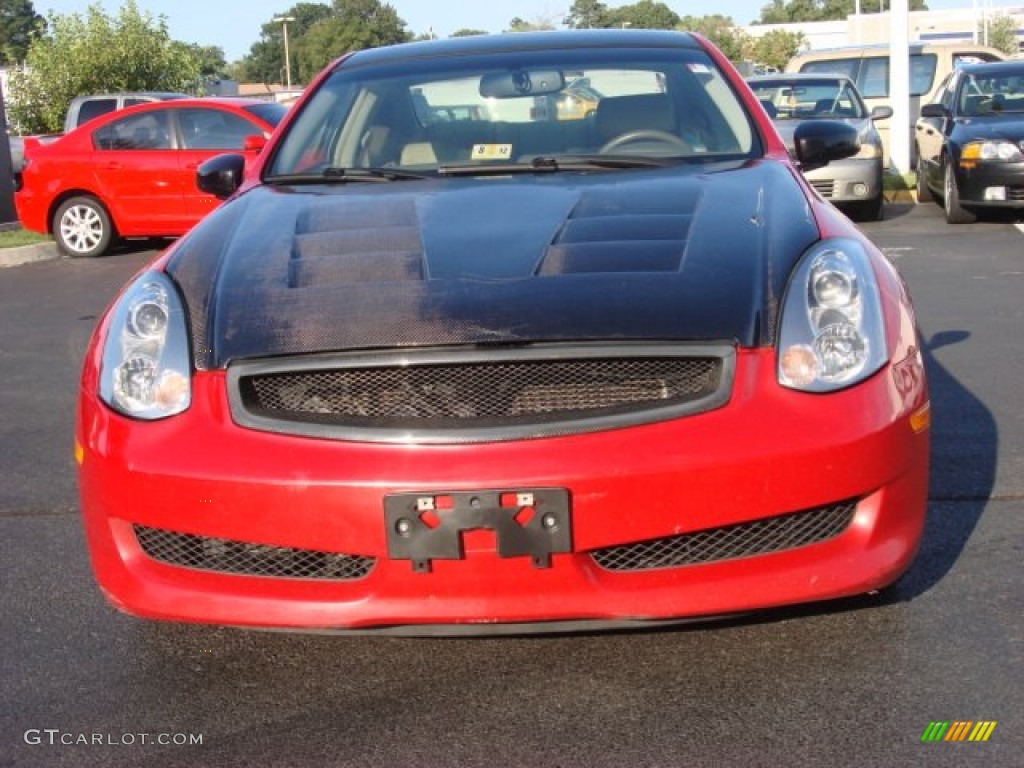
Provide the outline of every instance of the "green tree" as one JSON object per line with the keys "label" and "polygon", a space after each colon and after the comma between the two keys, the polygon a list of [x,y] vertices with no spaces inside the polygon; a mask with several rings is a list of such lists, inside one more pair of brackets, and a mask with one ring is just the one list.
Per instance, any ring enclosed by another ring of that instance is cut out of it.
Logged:
{"label": "green tree", "polygon": [[737,28],[732,18],[721,15],[710,15],[701,17],[685,16],[680,20],[679,28],[684,30],[698,33],[706,37],[713,43],[734,63],[743,60],[745,53],[745,48],[749,42],[748,36],[741,30]]}
{"label": "green tree", "polygon": [[784,70],[786,63],[804,46],[805,38],[802,32],[789,32],[781,30],[772,30],[757,38],[749,37],[744,52],[744,58],[758,63],[771,65],[780,71]]}
{"label": "green tree", "polygon": [[[284,61],[283,28],[282,24],[271,19],[262,25],[260,39],[250,47],[250,52],[242,60],[239,74],[241,79],[252,82],[283,82]],[[294,56],[295,44],[314,24],[331,16],[332,10],[330,6],[322,3],[300,2],[276,18],[293,18],[288,24],[290,54]],[[298,76],[293,68],[293,78]]]}
{"label": "green tree", "polygon": [[62,129],[64,116],[71,99],[78,95],[110,91],[151,90],[194,91],[199,82],[200,60],[192,48],[170,38],[165,17],[140,12],[134,0],[126,0],[117,17],[108,16],[99,4],[90,5],[84,14],[50,15],[48,34],[32,42],[26,57],[26,69],[12,72],[10,87],[10,111],[14,122],[27,132],[54,132]]}
{"label": "green tree", "polygon": [[628,27],[640,29],[676,29],[680,23],[681,18],[664,3],[651,0],[640,0],[634,4],[619,7],[608,11],[606,18],[606,26],[613,27]]}
{"label": "green tree", "polygon": [[[774,0],[762,7],[760,18],[754,23],[763,24],[788,23],[844,19],[855,12],[856,0],[783,0]],[[877,13],[889,7],[884,0],[861,0],[861,14]],[[909,0],[909,9],[913,11],[928,9],[925,0]]]}
{"label": "green tree", "polygon": [[330,15],[314,24],[294,42],[293,49],[298,65],[298,77],[301,82],[307,82],[332,61],[347,52],[406,42],[411,39],[405,23],[390,4],[381,4],[378,0],[334,0],[334,5]]}
{"label": "green tree", "polygon": [[189,47],[199,60],[200,76],[205,79],[210,78],[225,78],[229,76],[229,69],[222,48],[217,46],[203,46],[196,44],[190,44]]}
{"label": "green tree", "polygon": [[520,17],[515,17],[509,22],[509,26],[506,32],[519,32],[542,31],[555,30],[554,22],[549,18],[545,16],[540,16],[531,21],[524,20]]}
{"label": "green tree", "polygon": [[595,0],[575,0],[563,22],[567,27],[578,29],[599,28],[608,27],[607,19],[608,11],[606,4]]}
{"label": "green tree", "polygon": [[490,34],[487,31],[483,30],[468,28],[461,28],[451,33],[450,38],[484,35]]}
{"label": "green tree", "polygon": [[0,0],[0,66],[23,62],[32,41],[40,37],[45,30],[45,20],[35,10],[31,0]]}
{"label": "green tree", "polygon": [[[1010,56],[1021,52],[1017,34],[1017,22],[1008,14],[1000,13],[988,18],[987,44]],[[984,21],[980,21],[978,27],[978,40],[986,42],[986,33]]]}

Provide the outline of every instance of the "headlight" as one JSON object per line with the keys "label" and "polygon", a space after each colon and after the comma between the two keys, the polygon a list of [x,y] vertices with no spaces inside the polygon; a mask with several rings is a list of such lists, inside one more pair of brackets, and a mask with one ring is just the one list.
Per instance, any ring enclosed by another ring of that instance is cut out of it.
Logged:
{"label": "headlight", "polygon": [[146,272],[132,284],[121,297],[114,309],[103,351],[99,393],[104,402],[125,415],[148,420],[163,418],[182,412],[189,407],[191,395],[191,370],[185,317],[177,291],[168,277],[161,272]]}
{"label": "headlight", "polygon": [[810,249],[793,273],[784,299],[778,345],[778,381],[784,386],[810,392],[834,391],[862,381],[878,370],[887,360],[880,296],[869,258],[859,243],[845,238],[821,241]]}
{"label": "headlight", "polygon": [[960,158],[960,166],[968,168],[974,168],[978,162],[1024,162],[1024,151],[1016,144],[1009,141],[993,140],[970,142],[964,145]]}
{"label": "headlight", "polygon": [[872,159],[882,157],[882,148],[881,144],[873,143],[869,141],[861,141],[860,151],[854,156],[859,159]]}

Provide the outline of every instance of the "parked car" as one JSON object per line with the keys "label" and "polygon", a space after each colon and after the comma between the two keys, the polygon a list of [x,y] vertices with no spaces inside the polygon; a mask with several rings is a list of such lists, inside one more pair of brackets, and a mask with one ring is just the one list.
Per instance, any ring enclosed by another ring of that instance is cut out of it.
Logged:
{"label": "parked car", "polygon": [[[71,100],[65,116],[63,132],[67,133],[94,118],[110,112],[143,103],[189,98],[187,94],[173,92],[133,91],[129,92],[107,93],[78,96]],[[11,136],[9,140],[11,155],[12,172],[16,174],[21,171],[24,163],[24,136]],[[41,144],[49,143],[59,138],[63,133],[56,133],[33,137]]]}
{"label": "parked car", "polygon": [[244,149],[248,140],[253,158],[288,108],[259,100],[203,98],[147,103],[99,116],[52,143],[43,145],[30,138],[26,140],[26,164],[17,177],[15,203],[24,228],[53,235],[60,250],[71,256],[99,256],[121,237],[180,236],[220,202],[195,188],[195,172],[201,162],[228,149]]}
{"label": "parked car", "polygon": [[[869,109],[879,106],[892,106],[889,90],[890,45],[885,43],[812,50],[796,55],[787,63],[786,71],[819,74],[827,73],[843,75],[853,80]],[[984,61],[1000,61],[1006,58],[1005,54],[997,49],[967,41],[914,41],[909,44],[910,58],[910,120],[912,125],[919,115],[920,106],[933,100],[943,81],[962,63],[974,63]],[[878,127],[885,149],[885,158],[888,165],[889,127],[883,124]]]}
{"label": "parked car", "polygon": [[1008,62],[964,66],[946,79],[935,103],[924,106],[915,127],[917,150],[917,192],[919,200],[937,199],[944,205],[946,220],[952,224],[974,222],[979,213],[996,209],[1024,209],[1024,62]]}
{"label": "parked car", "polygon": [[[83,366],[76,437],[84,525],[97,579],[110,601],[123,611],[150,618],[323,631],[371,630],[419,633],[552,631],[705,617],[856,594],[885,587],[909,566],[921,536],[927,498],[929,399],[908,291],[892,265],[849,220],[811,191],[754,95],[727,59],[702,37],[668,31],[580,30],[457,38],[357,51],[332,64],[308,89],[256,159],[232,152],[203,163],[197,181],[208,194],[231,197],[129,283],[98,324]],[[588,121],[530,116],[536,98],[561,92],[568,72],[617,83]],[[806,121],[794,134],[795,157],[804,165],[837,161],[858,150],[856,129],[837,121]],[[435,100],[507,103],[475,120],[424,120]]]}
{"label": "parked car", "polygon": [[861,148],[856,155],[821,167],[804,170],[810,184],[823,196],[843,208],[856,220],[873,220],[881,217],[883,208],[883,147],[875,122],[891,118],[892,108],[880,105],[869,112],[851,80],[843,76],[787,74],[747,78],[749,84],[791,151],[794,147],[793,137],[798,125],[805,120],[842,120],[856,129]]}

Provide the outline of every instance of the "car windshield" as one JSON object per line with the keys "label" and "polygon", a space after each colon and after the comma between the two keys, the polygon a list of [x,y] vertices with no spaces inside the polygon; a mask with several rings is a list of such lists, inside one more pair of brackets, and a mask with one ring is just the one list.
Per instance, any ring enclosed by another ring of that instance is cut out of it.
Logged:
{"label": "car windshield", "polygon": [[287,113],[288,109],[283,105],[269,102],[265,104],[259,104],[247,106],[243,108],[270,125],[276,127]]}
{"label": "car windshield", "polygon": [[449,173],[482,173],[518,170],[557,170],[589,164],[595,170],[751,157],[761,150],[751,122],[733,88],[703,51],[680,49],[631,51],[627,49],[595,48],[411,59],[386,65],[341,65],[302,108],[273,157],[266,179],[332,175],[336,178],[366,178],[368,170],[390,179]]}
{"label": "car windshield", "polygon": [[864,118],[867,113],[861,98],[849,81],[840,79],[824,78],[811,80],[805,79],[786,79],[760,80],[750,83],[753,91],[771,117],[778,120],[802,120],[810,118]]}
{"label": "car windshield", "polygon": [[977,116],[1007,112],[1024,112],[1024,68],[981,74],[969,74],[964,77],[960,88],[958,101],[959,113],[968,116]]}

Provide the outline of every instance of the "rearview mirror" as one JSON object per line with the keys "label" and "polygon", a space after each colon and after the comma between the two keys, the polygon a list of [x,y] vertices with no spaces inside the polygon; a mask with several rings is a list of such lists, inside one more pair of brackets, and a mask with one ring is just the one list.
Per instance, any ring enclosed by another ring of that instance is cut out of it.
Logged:
{"label": "rearview mirror", "polygon": [[795,153],[802,171],[808,171],[825,166],[830,162],[853,156],[860,150],[859,134],[856,128],[844,122],[829,120],[802,121],[796,128],[794,134]]}
{"label": "rearview mirror", "polygon": [[485,98],[495,98],[500,99],[531,96],[538,96],[556,93],[564,89],[565,81],[562,72],[558,70],[517,70],[512,72],[496,73],[484,75],[481,79],[479,89],[480,95]]}
{"label": "rearview mirror", "polygon": [[267,143],[267,139],[261,134],[246,135],[243,140],[243,151],[247,152],[258,153],[264,148]]}
{"label": "rearview mirror", "polygon": [[199,189],[219,199],[225,199],[233,194],[241,185],[243,179],[245,159],[243,155],[237,154],[223,154],[211,158],[200,165],[196,175],[196,184]]}

